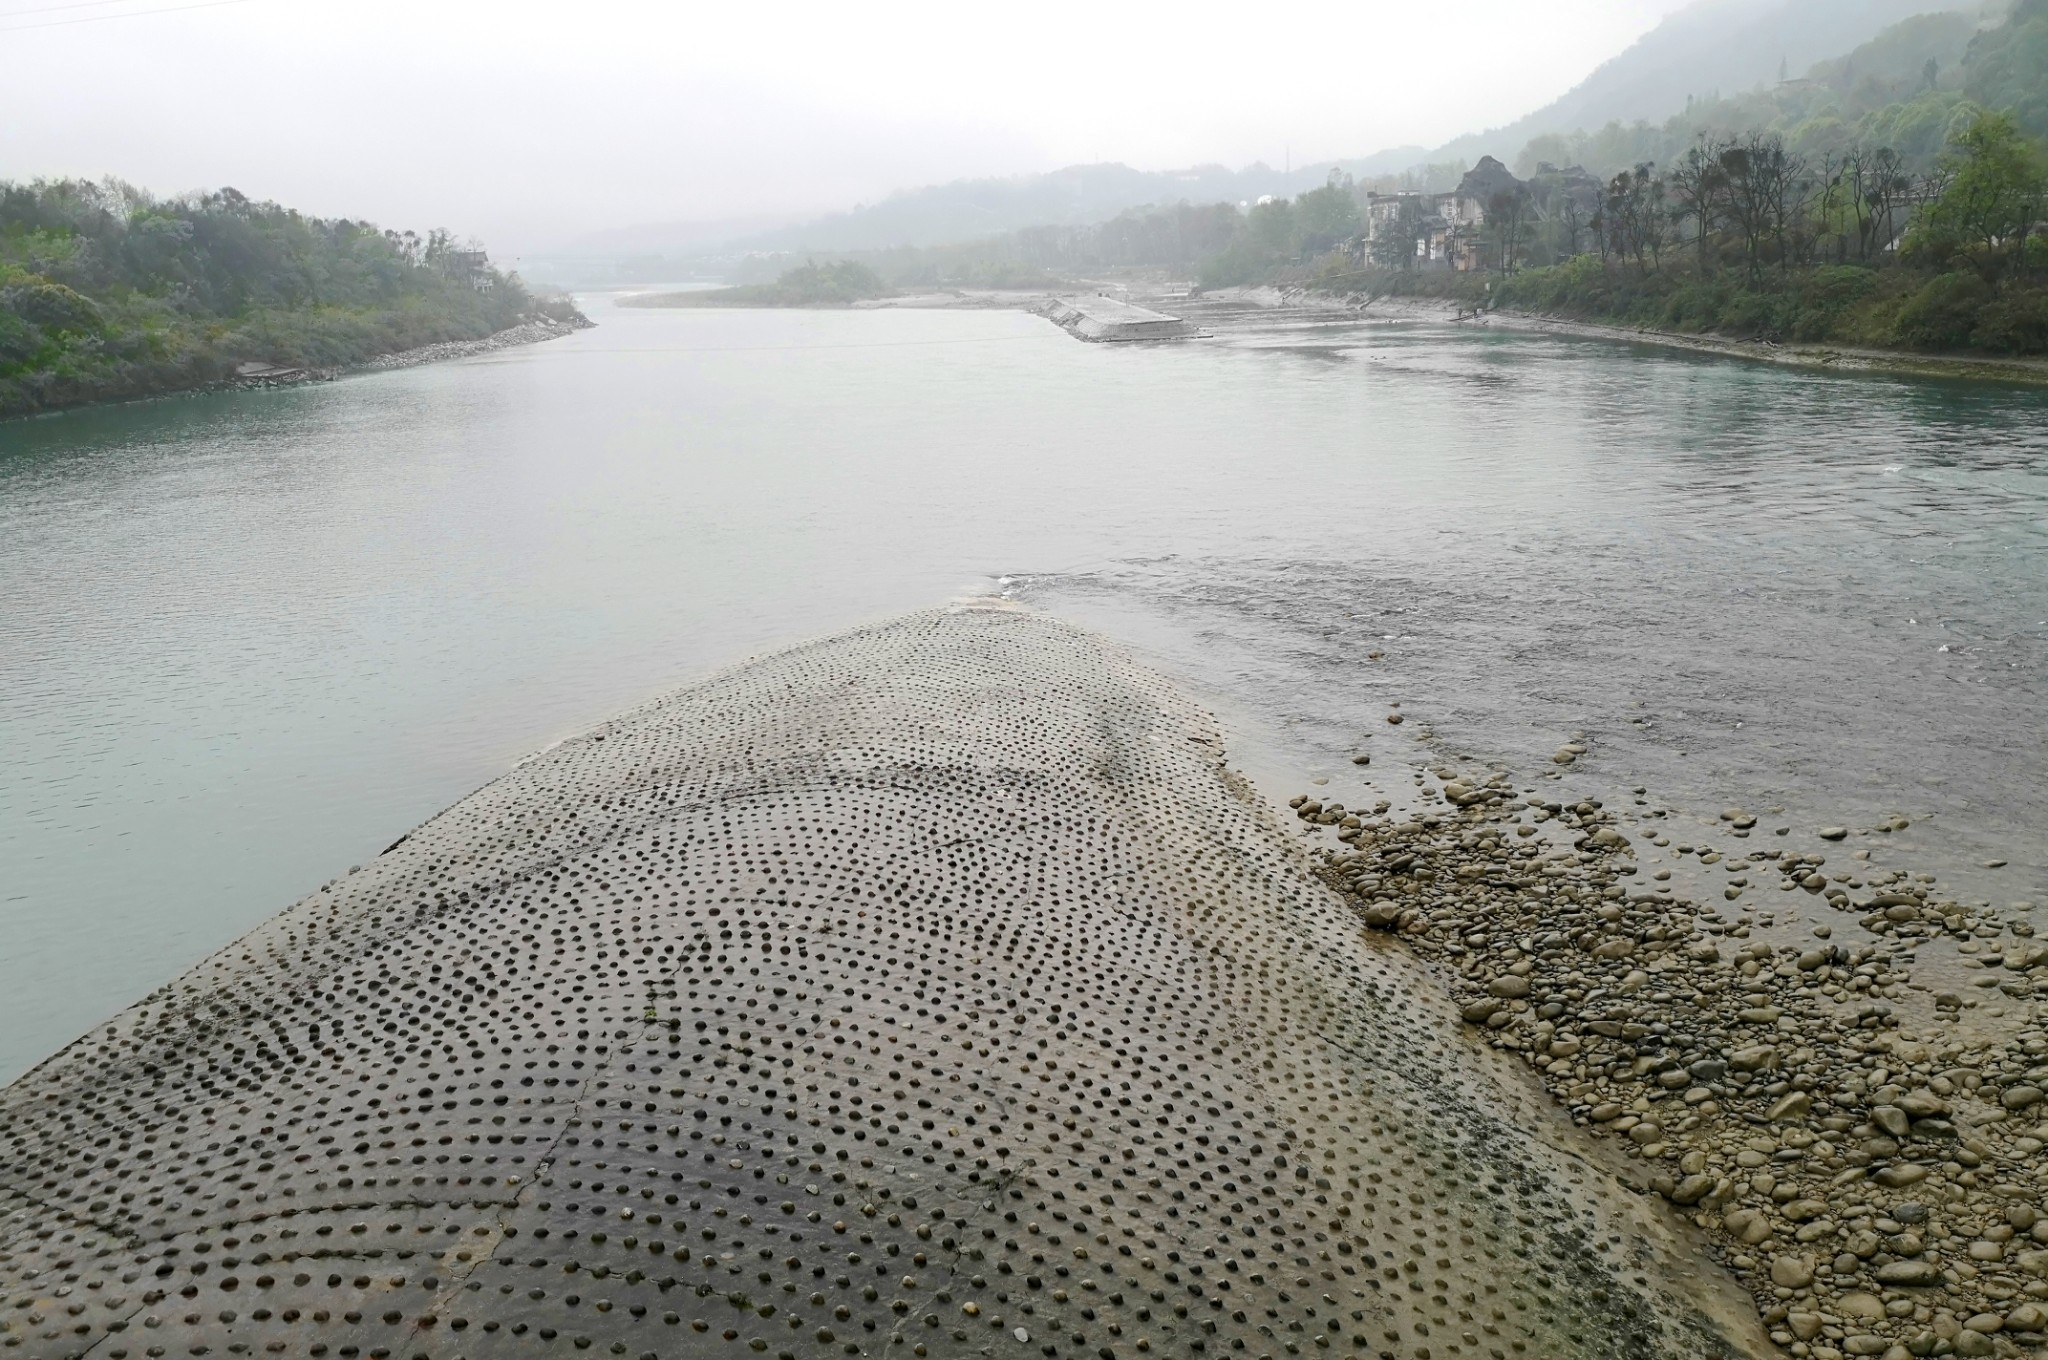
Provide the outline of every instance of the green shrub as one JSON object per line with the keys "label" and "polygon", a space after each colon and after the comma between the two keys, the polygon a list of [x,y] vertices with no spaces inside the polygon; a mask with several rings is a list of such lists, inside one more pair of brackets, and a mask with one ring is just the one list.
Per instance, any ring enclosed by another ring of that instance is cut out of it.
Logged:
{"label": "green shrub", "polygon": [[1853,265],[1821,266],[1806,274],[1795,276],[1792,292],[1778,295],[1775,331],[1799,342],[1819,342],[1839,338],[1848,316],[1874,294],[1878,287],[1878,274],[1871,268]]}
{"label": "green shrub", "polygon": [[1987,351],[2016,354],[2036,354],[2048,352],[2048,290],[2008,294],[1993,300],[1980,311],[1969,340],[1973,347]]}
{"label": "green shrub", "polygon": [[44,340],[41,330],[25,318],[8,311],[0,311],[0,372],[28,362],[41,350]]}
{"label": "green shrub", "polygon": [[1710,331],[1718,328],[1724,303],[1721,289],[1711,283],[1689,280],[1674,289],[1664,305],[1663,324],[1677,330],[1696,332]]}
{"label": "green shrub", "polygon": [[1779,339],[1788,333],[1787,316],[1796,309],[1788,298],[1744,289],[1732,293],[1723,307],[1717,329],[1728,335],[1746,338]]}
{"label": "green shrub", "polygon": [[1875,269],[1862,265],[1821,265],[1803,280],[1801,290],[1803,300],[1807,305],[1835,309],[1842,308],[1868,297],[1878,286],[1878,274]]}
{"label": "green shrub", "polygon": [[1976,273],[1957,272],[1940,275],[1930,280],[1901,307],[1896,324],[1896,340],[1914,348],[1937,350],[1965,348],[1971,343],[1980,312],[1990,299],[1990,289]]}
{"label": "green shrub", "polygon": [[63,285],[32,278],[0,288],[0,311],[11,313],[29,323],[53,332],[93,333],[103,329],[104,321],[99,309],[90,299]]}

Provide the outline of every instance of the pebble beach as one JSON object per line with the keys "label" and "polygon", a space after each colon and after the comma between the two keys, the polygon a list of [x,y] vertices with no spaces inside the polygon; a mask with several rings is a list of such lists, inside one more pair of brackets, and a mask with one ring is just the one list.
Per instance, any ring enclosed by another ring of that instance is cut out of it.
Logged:
{"label": "pebble beach", "polygon": [[[1768,826],[1740,806],[1720,813],[1718,834],[1692,838],[1643,795],[1617,808],[1439,760],[1401,811],[1388,799],[1358,809],[1300,794],[1291,803],[1365,928],[1433,963],[1474,1039],[1521,1060],[1570,1121],[1628,1160],[1631,1183],[1703,1232],[1748,1291],[1772,1340],[1798,1357],[2034,1355],[2048,1339],[2048,1103],[2048,1004],[2036,1000],[2034,976],[2048,961],[2020,902],[2007,912],[1951,897],[1933,875],[1872,865],[1872,848],[1907,826],[1903,816],[1869,828]],[[1586,748],[1567,744],[1555,759],[1570,766]]]}

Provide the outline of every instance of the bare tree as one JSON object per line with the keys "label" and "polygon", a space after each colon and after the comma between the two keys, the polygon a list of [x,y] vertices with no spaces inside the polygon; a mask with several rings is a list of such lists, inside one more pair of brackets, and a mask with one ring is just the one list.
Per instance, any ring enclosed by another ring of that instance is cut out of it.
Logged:
{"label": "bare tree", "polygon": [[1609,182],[1599,217],[1604,226],[1605,247],[1626,258],[1633,257],[1639,269],[1647,271],[1661,266],[1661,253],[1668,240],[1669,224],[1665,201],[1665,185],[1648,162],[1621,172]]}
{"label": "bare tree", "polygon": [[1856,227],[1858,261],[1869,263],[1891,244],[1898,234],[1897,215],[1910,196],[1912,186],[1901,157],[1889,147],[1872,150],[1856,149],[1848,159],[1849,200],[1847,206]]}
{"label": "bare tree", "polygon": [[1782,139],[1775,134],[1751,133],[1745,140],[1723,144],[1715,158],[1727,177],[1727,220],[1740,236],[1751,281],[1760,280],[1768,242],[1774,247],[1780,266],[1789,269],[1787,239],[1805,199],[1805,162],[1787,151]]}
{"label": "bare tree", "polygon": [[1586,213],[1577,195],[1567,188],[1559,194],[1554,217],[1558,242],[1565,258],[1573,258],[1581,253],[1581,243],[1587,229]]}
{"label": "bare tree", "polygon": [[1526,188],[1518,186],[1493,194],[1486,204],[1486,221],[1492,228],[1498,268],[1503,274],[1514,274],[1526,245],[1525,239],[1532,212],[1531,198]]}
{"label": "bare tree", "polygon": [[1792,262],[1794,235],[1800,224],[1810,188],[1805,160],[1788,152],[1781,138],[1774,134],[1756,140],[1758,149],[1752,156],[1764,196],[1768,223],[1781,273],[1788,272]]}
{"label": "bare tree", "polygon": [[1691,222],[1700,272],[1710,272],[1712,265],[1711,246],[1714,237],[1728,211],[1729,174],[1720,158],[1721,146],[1703,139],[1693,146],[1670,173],[1668,179],[1670,195],[1674,203],[1674,217],[1679,224]]}
{"label": "bare tree", "polygon": [[1716,159],[1725,177],[1725,211],[1727,224],[1737,235],[1741,244],[1748,273],[1753,283],[1760,277],[1761,242],[1767,229],[1767,219],[1755,181],[1750,148],[1740,143],[1730,142],[1719,147]]}
{"label": "bare tree", "polygon": [[1654,168],[1649,162],[1637,166],[1636,175],[1641,197],[1641,223],[1640,230],[1643,247],[1647,250],[1653,268],[1661,269],[1663,251],[1669,243],[1671,222],[1665,181],[1654,174]]}

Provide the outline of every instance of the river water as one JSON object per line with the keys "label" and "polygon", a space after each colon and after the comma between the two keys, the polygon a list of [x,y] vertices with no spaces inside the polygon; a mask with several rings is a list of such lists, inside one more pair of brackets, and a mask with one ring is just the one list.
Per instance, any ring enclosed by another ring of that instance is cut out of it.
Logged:
{"label": "river water", "polygon": [[[1212,339],[1164,347],[1084,346],[1033,316],[1003,311],[805,313],[621,310],[595,298],[596,330],[526,349],[302,389],[186,398],[0,426],[0,1080],[6,1079],[539,747],[729,661],[780,643],[965,595],[1002,592],[1122,636],[1214,704],[1239,736],[1233,755],[1267,785],[1396,791],[1417,763],[1449,753],[1503,766],[1533,786],[1656,804],[1707,833],[1737,804],[1803,846],[1823,824],[1848,825],[1872,862],[1937,873],[1953,892],[2017,913],[2048,894],[2048,394],[1997,386],[1825,375],[1602,342],[1288,313],[1217,319]],[[1588,754],[1562,769],[1551,754],[1576,737]]]}

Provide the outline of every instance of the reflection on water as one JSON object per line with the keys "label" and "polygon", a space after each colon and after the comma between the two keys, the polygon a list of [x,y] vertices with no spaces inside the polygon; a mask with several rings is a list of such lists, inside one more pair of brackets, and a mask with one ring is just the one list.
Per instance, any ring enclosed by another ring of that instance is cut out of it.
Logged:
{"label": "reflection on water", "polygon": [[1594,752],[1573,779],[1655,788],[1705,810],[1743,800],[1813,824],[1908,812],[1931,868],[2013,861],[1980,884],[1987,898],[2041,894],[2048,524],[2044,397],[1996,387],[1831,377],[1591,342],[1281,317],[1166,348],[1086,346],[1021,313],[600,311],[601,329],[536,348],[313,388],[152,403],[0,428],[0,926],[0,1078],[6,1077],[544,743],[749,650],[1019,578],[1023,596],[1130,636],[1209,693],[1275,763],[1334,761],[1398,698],[1459,750],[1527,765],[1584,731]]}

